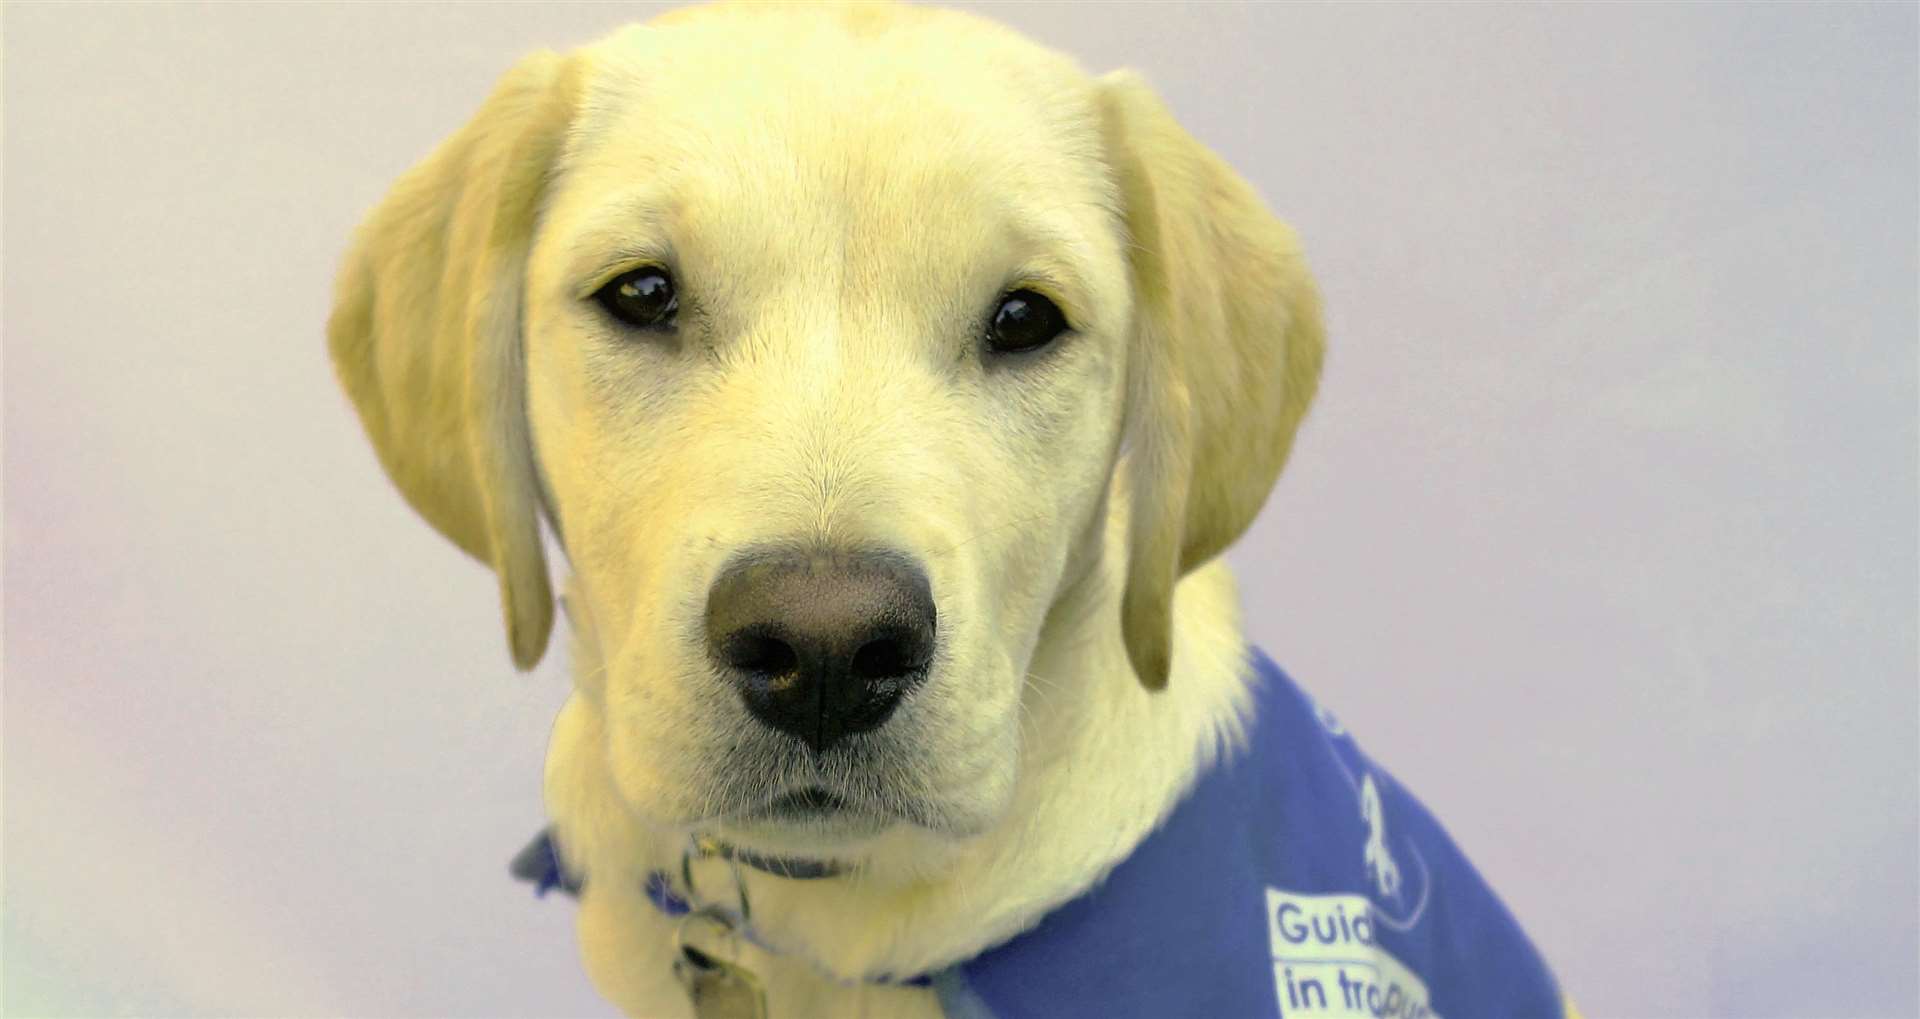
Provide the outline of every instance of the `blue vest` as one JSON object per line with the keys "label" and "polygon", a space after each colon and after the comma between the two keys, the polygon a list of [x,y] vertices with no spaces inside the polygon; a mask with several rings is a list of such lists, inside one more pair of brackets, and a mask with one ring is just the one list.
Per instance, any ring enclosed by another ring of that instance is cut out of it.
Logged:
{"label": "blue vest", "polygon": [[[1154,832],[1100,884],[1045,916],[1033,929],[929,979],[951,1019],[1083,1016],[1154,1019],[1176,1016],[1407,1019],[1498,1017],[1560,1019],[1563,999],[1549,971],[1514,919],[1431,815],[1397,782],[1370,761],[1332,715],[1320,708],[1263,654],[1255,651],[1255,710],[1244,749],[1223,756]],[[515,872],[548,886],[568,882],[549,844],[538,839],[516,864]],[[656,895],[662,909],[685,906]]]}

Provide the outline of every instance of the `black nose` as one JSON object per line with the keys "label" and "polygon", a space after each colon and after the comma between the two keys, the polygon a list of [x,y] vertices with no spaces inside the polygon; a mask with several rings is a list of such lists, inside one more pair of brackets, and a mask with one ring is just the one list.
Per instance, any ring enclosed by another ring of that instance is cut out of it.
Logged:
{"label": "black nose", "polygon": [[909,557],[885,550],[822,552],[777,550],[748,553],[728,565],[711,589],[706,614],[708,650],[717,667],[736,685],[749,711],[771,727],[798,737],[817,753],[849,735],[876,728],[890,716],[903,694],[925,676],[934,649],[935,609],[927,576]]}

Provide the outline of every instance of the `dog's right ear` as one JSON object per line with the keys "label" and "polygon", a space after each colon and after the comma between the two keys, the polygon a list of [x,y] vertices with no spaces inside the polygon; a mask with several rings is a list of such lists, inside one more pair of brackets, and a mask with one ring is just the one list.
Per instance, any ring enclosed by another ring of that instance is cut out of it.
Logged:
{"label": "dog's right ear", "polygon": [[471,121],[398,181],[360,229],[341,273],[327,334],[335,368],[386,470],[408,502],[447,538],[494,569],[498,578],[513,659],[522,670],[533,667],[543,653],[552,627],[553,601],[539,532],[537,479],[525,409],[522,307],[528,252],[547,184],[572,119],[577,91],[575,61],[547,51],[526,57],[505,75]]}

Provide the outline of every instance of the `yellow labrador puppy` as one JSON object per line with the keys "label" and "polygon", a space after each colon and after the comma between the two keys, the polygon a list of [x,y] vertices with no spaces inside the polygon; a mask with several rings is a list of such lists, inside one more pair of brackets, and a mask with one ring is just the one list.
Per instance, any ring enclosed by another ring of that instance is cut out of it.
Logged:
{"label": "yellow labrador puppy", "polygon": [[[580,889],[579,937],[595,986],[632,1015],[1245,1014],[1559,1014],[1558,998],[1537,958],[1424,813],[1241,636],[1234,584],[1217,556],[1261,509],[1315,390],[1324,351],[1318,300],[1293,234],[1130,73],[1091,78],[1070,61],[983,20],[937,9],[721,7],[677,13],[569,54],[537,53],[512,68],[472,120],[395,186],[357,235],[329,328],[334,362],[388,473],[422,516],[497,573],[513,661],[531,668],[546,649],[555,614],[540,520],[565,553],[576,689],[555,728],[547,771],[551,880]],[[1487,925],[1436,931],[1439,902]],[[1294,802],[1311,775],[1336,794]]]}

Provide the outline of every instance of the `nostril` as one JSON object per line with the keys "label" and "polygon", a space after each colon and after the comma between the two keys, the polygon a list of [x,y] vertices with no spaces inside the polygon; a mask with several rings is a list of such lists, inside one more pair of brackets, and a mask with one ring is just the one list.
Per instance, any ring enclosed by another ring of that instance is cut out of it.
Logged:
{"label": "nostril", "polygon": [[903,635],[890,635],[870,641],[858,649],[849,666],[853,676],[864,681],[870,681],[900,678],[925,667],[927,656],[919,650],[918,643]]}
{"label": "nostril", "polygon": [[798,665],[798,655],[790,644],[776,635],[762,632],[735,633],[726,640],[722,655],[727,665],[739,671],[767,677],[780,676],[793,670]]}
{"label": "nostril", "polygon": [[906,650],[894,637],[881,637],[852,654],[852,674],[859,679],[889,679],[912,671],[912,666],[906,665]]}

